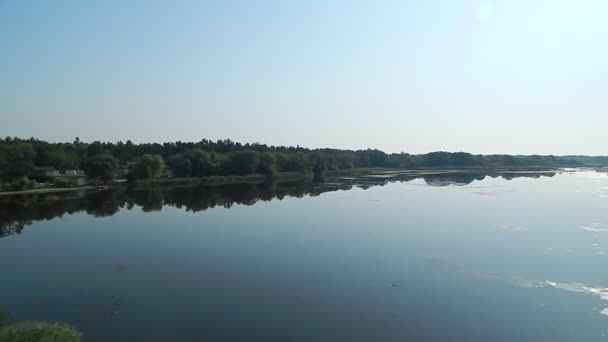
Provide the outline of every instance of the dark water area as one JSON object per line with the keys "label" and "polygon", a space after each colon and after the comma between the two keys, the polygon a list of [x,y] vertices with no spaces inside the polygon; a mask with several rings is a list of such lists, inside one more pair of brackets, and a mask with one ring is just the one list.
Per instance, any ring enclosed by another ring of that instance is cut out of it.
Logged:
{"label": "dark water area", "polygon": [[23,320],[67,321],[84,332],[84,341],[586,341],[606,340],[608,333],[608,272],[604,271],[608,256],[608,174],[591,170],[566,170],[554,172],[497,172],[427,171],[351,175],[329,178],[319,184],[307,182],[139,189],[119,188],[94,192],[0,197],[0,308]]}

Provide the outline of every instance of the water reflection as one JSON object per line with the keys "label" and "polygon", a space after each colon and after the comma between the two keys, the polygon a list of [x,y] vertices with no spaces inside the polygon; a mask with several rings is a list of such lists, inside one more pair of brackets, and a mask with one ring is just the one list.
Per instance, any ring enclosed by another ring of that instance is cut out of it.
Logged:
{"label": "water reflection", "polygon": [[408,182],[422,178],[428,186],[463,186],[488,177],[501,177],[508,180],[521,177],[537,178],[544,177],[552,177],[557,173],[550,171],[518,172],[490,172],[483,173],[475,171],[403,171],[366,175],[358,174],[341,177],[329,177],[322,183],[304,182],[293,182],[253,184],[237,184],[217,186],[177,187],[156,187],[141,189],[122,187],[102,191],[5,196],[0,196],[0,238],[21,233],[25,227],[38,221],[49,220],[68,214],[84,212],[95,217],[111,216],[123,209],[130,210],[138,206],[144,212],[159,211],[164,206],[171,206],[193,212],[197,212],[216,207],[229,208],[236,204],[245,205],[252,205],[260,201],[281,200],[286,197],[294,197],[317,196],[326,192],[356,188],[366,189],[376,186],[382,186],[394,182]]}

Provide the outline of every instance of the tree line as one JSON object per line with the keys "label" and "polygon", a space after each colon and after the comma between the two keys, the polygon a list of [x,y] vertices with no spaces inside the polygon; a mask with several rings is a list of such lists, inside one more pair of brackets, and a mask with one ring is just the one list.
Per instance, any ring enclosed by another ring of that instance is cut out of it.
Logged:
{"label": "tree line", "polygon": [[[356,168],[385,167],[390,168],[459,167],[579,166],[583,165],[577,158],[585,160],[585,164],[599,160],[592,157],[567,157],[545,156],[475,155],[463,152],[435,152],[418,155],[403,153],[387,153],[374,149],[361,150],[311,149],[301,147],[269,146],[265,144],[243,144],[227,139],[214,141],[203,139],[198,142],[143,143],[138,145],[130,141],[113,143],[96,141],[87,144],[76,137],[72,143],[52,143],[32,138],[24,139],[8,137],[0,140],[0,181],[5,191],[31,187],[33,183],[46,181],[37,170],[44,167],[50,167],[60,171],[82,169],[93,180],[108,182],[118,177],[126,177],[130,180],[135,180],[162,177],[196,177],[261,174],[271,179],[280,173],[289,172],[307,173],[315,177],[320,177],[327,171],[350,170]],[[120,170],[128,171],[121,174]]]}

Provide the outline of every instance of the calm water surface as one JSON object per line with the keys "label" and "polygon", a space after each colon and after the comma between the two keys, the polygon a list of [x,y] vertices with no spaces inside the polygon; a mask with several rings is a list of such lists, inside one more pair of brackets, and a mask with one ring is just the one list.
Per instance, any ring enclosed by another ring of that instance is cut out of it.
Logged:
{"label": "calm water surface", "polygon": [[320,184],[249,185],[136,191],[116,190],[87,194],[0,198],[0,307],[22,320],[45,320],[69,322],[83,331],[87,342],[116,341],[605,341],[608,337],[608,175],[604,173],[580,170],[553,174],[464,175],[455,173],[418,175],[404,174],[394,177],[347,177]]}

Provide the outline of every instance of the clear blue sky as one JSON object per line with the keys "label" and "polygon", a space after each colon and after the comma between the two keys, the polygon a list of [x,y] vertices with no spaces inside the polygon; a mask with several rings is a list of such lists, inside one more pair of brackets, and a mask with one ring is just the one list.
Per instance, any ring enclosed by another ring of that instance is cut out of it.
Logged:
{"label": "clear blue sky", "polygon": [[77,135],[83,140],[182,141],[224,138],[240,141],[313,147],[378,148],[391,152],[466,151],[477,153],[608,154],[608,0],[499,0],[486,2],[463,0],[371,1],[62,1],[0,0],[0,136],[37,137],[53,141],[70,141]]}

